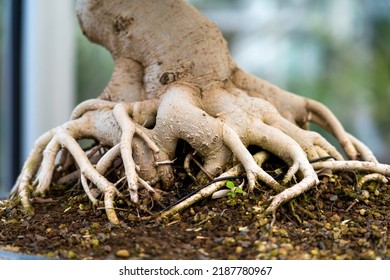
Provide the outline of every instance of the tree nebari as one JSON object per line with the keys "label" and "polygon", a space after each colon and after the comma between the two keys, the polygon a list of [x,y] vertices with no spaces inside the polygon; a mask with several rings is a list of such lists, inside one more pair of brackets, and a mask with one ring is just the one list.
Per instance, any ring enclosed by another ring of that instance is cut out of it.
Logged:
{"label": "tree nebari", "polygon": [[[249,191],[253,191],[257,182],[262,182],[280,192],[271,199],[267,211],[274,214],[279,206],[318,184],[317,170],[324,168],[339,170],[357,170],[377,174],[368,178],[385,181],[390,174],[390,166],[378,163],[370,149],[347,132],[328,108],[321,103],[293,94],[259,78],[246,73],[235,64],[228,51],[227,44],[217,26],[184,1],[174,0],[134,1],[104,0],[77,0],[77,13],[83,33],[92,41],[105,47],[112,55],[115,65],[111,80],[97,99],[85,101],[76,107],[69,122],[48,132],[38,139],[26,162],[12,191],[12,197],[17,198],[30,213],[34,212],[29,199],[33,196],[42,195],[50,189],[50,185],[70,176],[79,177],[85,192],[93,205],[103,202],[109,221],[119,223],[114,207],[116,197],[130,196],[131,202],[139,207],[139,191],[145,191],[151,194],[152,199],[160,199],[160,188],[170,189],[175,181],[172,163],[178,155],[178,142],[185,140],[202,159],[202,167],[197,177],[204,180],[205,176],[220,179],[161,214],[167,216],[182,210],[198,200],[222,188],[221,177],[245,174]],[[261,168],[265,153],[270,153],[283,160],[288,168],[283,180],[278,181]],[[319,134],[308,130],[308,122],[314,122],[328,131],[337,139],[349,160],[344,160],[341,154]],[[122,163],[121,170],[129,188],[121,192],[106,175],[110,167],[115,165],[119,158]],[[94,146],[85,151],[80,147],[78,140],[93,138]],[[248,146],[256,146],[261,150],[260,154],[251,155]],[[331,159],[325,162],[310,163],[318,158]],[[58,153],[61,159],[56,162]]]}

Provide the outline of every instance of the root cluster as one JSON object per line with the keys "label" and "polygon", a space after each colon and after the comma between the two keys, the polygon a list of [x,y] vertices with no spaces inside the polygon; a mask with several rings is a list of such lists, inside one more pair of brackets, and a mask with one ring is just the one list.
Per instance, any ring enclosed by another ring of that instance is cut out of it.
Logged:
{"label": "root cluster", "polygon": [[[246,176],[245,191],[252,193],[255,188],[275,190],[278,194],[270,198],[267,212],[274,215],[280,205],[293,199],[318,184],[318,172],[346,170],[358,170],[372,175],[363,179],[386,181],[390,174],[390,166],[378,163],[370,149],[346,131],[329,109],[319,102],[292,94],[243,71],[235,65],[229,54],[227,46],[218,28],[185,2],[174,0],[148,1],[134,1],[104,0],[100,1],[78,0],[78,15],[83,32],[89,39],[106,47],[112,54],[115,66],[111,81],[99,98],[83,102],[75,108],[70,121],[42,135],[36,142],[11,193],[15,199],[19,198],[25,209],[32,214],[31,198],[45,194],[53,184],[60,184],[78,179],[90,201],[95,206],[102,204],[111,223],[119,223],[115,210],[115,199],[128,199],[130,204],[153,214],[142,202],[141,195],[157,202],[182,179],[177,176],[175,159],[186,158],[180,163],[190,178],[200,186],[218,177],[218,181],[211,184],[159,214],[163,216],[171,215],[188,207],[200,199],[211,196],[223,187],[225,176]],[[279,158],[287,168],[282,178],[276,178],[261,167],[269,154]],[[319,134],[309,130],[309,122],[314,122],[334,136],[339,143],[346,157]],[[191,147],[190,155],[183,154],[177,145],[181,141]],[[93,146],[81,147],[84,139],[93,139]],[[194,175],[189,166],[191,160],[196,163],[198,172]]]}
{"label": "root cluster", "polygon": [[[252,193],[254,189],[269,187],[280,192],[270,200],[267,212],[274,214],[280,205],[292,199],[318,184],[317,172],[324,170],[355,170],[372,173],[367,179],[385,181],[390,174],[390,166],[377,163],[369,149],[344,131],[335,132],[345,153],[354,159],[345,161],[340,153],[319,134],[304,129],[282,116],[273,104],[261,98],[251,96],[231,82],[214,84],[205,91],[185,83],[175,83],[165,87],[157,98],[140,102],[125,103],[100,100],[90,100],[77,106],[69,122],[46,133],[37,141],[12,192],[13,196],[19,197],[25,209],[32,212],[31,197],[45,194],[53,182],[53,176],[59,181],[61,176],[71,173],[79,177],[82,186],[92,204],[96,206],[103,201],[108,218],[112,223],[119,223],[115,210],[115,198],[124,198],[124,191],[117,188],[119,182],[127,181],[126,193],[133,204],[139,206],[139,191],[143,189],[149,193],[152,200],[160,200],[162,191],[170,189],[176,180],[173,165],[175,158],[182,156],[177,151],[178,141],[185,140],[201,160],[199,174],[191,175],[198,183],[219,177],[221,181],[213,183],[160,214],[166,217],[182,210],[201,199],[210,196],[225,186],[226,176],[246,175],[246,191]],[[269,154],[279,157],[289,169],[279,181],[263,170],[262,165]],[[338,123],[333,124],[332,114],[327,120],[314,115],[319,124],[326,123],[328,127],[341,127]],[[122,174],[112,183],[106,175],[113,167],[117,167],[117,174]],[[94,139],[94,144],[85,150],[79,145],[81,139]],[[247,147],[256,147],[258,154],[252,155]],[[324,108],[315,108],[306,113],[312,115]],[[318,159],[327,160],[311,163]],[[136,111],[136,107],[144,109]]]}

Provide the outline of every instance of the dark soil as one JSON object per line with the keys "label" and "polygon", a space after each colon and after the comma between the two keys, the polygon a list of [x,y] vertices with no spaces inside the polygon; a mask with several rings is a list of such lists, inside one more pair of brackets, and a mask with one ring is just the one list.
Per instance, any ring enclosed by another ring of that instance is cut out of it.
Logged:
{"label": "dark soil", "polygon": [[77,188],[70,190],[58,190],[43,198],[34,199],[35,216],[26,216],[20,206],[6,200],[0,201],[0,250],[5,250],[48,257],[68,259],[390,259],[390,236],[388,231],[390,224],[390,186],[374,182],[367,184],[361,189],[357,189],[355,184],[360,176],[352,173],[344,173],[322,178],[319,186],[280,208],[272,226],[272,217],[266,217],[262,212],[266,206],[264,201],[273,193],[265,187],[263,191],[258,190],[251,196],[239,194],[234,198],[228,197],[216,200],[206,199],[170,219],[143,219],[147,214],[132,207],[127,207],[123,201],[117,201],[117,207],[125,209],[117,211],[121,224],[116,226],[108,222],[104,210],[91,208],[85,195]]}

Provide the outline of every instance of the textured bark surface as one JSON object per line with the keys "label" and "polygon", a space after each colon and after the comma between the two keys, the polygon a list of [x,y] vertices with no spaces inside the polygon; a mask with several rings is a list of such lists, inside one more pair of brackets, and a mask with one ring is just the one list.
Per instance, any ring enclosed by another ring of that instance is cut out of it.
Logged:
{"label": "textured bark surface", "polygon": [[[71,120],[41,137],[31,153],[12,192],[14,198],[19,197],[25,209],[32,212],[30,197],[45,194],[53,183],[60,184],[66,178],[78,178],[93,206],[103,203],[109,220],[116,224],[120,223],[114,207],[117,199],[129,199],[128,204],[153,213],[145,204],[145,199],[157,203],[166,191],[175,190],[179,181],[177,168],[185,168],[198,186],[223,174],[245,175],[247,182],[244,190],[252,194],[255,188],[270,187],[279,193],[271,197],[266,212],[274,215],[279,206],[319,184],[317,171],[346,169],[379,174],[371,178],[386,181],[390,173],[389,166],[378,163],[371,150],[347,132],[328,108],[321,103],[293,94],[241,70],[233,61],[229,53],[227,44],[217,26],[184,1],[168,0],[157,1],[79,0],[76,7],[81,29],[90,40],[107,48],[112,55],[115,65],[111,81],[97,99],[84,102],[76,107]],[[284,166],[281,178],[271,175],[254,157],[255,152],[267,153],[281,160]],[[190,197],[162,214],[171,215],[188,207],[200,199],[211,194],[224,186],[211,184],[194,197]],[[339,142],[348,160],[319,134],[308,130],[310,122],[314,122],[332,134]],[[77,142],[83,139],[94,139],[93,146],[83,150]],[[195,167],[189,167],[186,159],[194,156]],[[58,164],[55,158],[61,154]]]}

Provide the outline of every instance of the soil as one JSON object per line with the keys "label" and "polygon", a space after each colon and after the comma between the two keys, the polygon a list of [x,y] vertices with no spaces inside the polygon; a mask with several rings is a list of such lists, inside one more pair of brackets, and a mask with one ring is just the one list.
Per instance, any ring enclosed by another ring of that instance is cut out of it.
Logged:
{"label": "soil", "polygon": [[[266,207],[267,199],[274,192],[263,185],[251,195],[238,193],[234,198],[230,196],[219,199],[207,198],[179,214],[169,219],[146,218],[149,214],[132,206],[128,207],[126,201],[118,200],[116,206],[121,225],[109,224],[103,209],[93,209],[79,186],[68,189],[60,189],[54,190],[44,198],[35,198],[33,204],[35,211],[35,216],[27,216],[19,204],[6,200],[0,200],[0,250],[4,250],[45,257],[65,259],[390,259],[390,237],[389,233],[390,219],[390,185],[376,182],[367,183],[360,190],[356,183],[362,175],[348,172],[322,176],[320,185],[280,208],[274,220],[262,213]],[[172,202],[189,189],[169,192]],[[152,214],[162,209],[157,203],[151,210]],[[164,200],[162,204],[171,202]]]}

